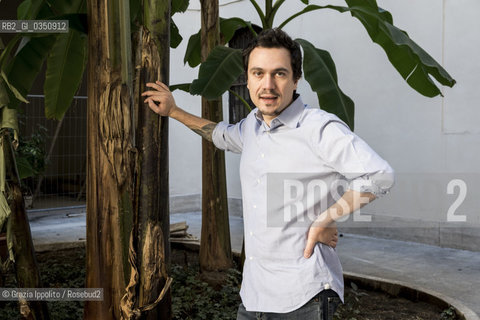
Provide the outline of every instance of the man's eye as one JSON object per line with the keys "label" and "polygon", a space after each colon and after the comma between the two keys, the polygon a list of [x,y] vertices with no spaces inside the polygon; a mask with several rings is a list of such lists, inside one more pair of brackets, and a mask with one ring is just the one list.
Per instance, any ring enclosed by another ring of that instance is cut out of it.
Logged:
{"label": "man's eye", "polygon": [[286,73],[285,75],[285,72],[277,72],[276,75],[278,77],[285,77]]}
{"label": "man's eye", "polygon": [[254,76],[258,77],[262,75],[263,74],[259,71],[254,71],[253,74]]}

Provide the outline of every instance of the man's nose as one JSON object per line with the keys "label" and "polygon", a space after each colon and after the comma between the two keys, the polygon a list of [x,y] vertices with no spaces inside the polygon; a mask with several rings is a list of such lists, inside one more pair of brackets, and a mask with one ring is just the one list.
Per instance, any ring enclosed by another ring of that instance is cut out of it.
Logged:
{"label": "man's nose", "polygon": [[263,81],[264,79],[263,85],[264,89],[275,89],[275,80],[273,75],[267,74],[265,74]]}

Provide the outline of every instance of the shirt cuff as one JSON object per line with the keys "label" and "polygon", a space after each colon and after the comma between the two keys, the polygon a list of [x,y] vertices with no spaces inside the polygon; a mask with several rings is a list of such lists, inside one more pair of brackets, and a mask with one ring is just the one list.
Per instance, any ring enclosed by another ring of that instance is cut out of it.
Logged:
{"label": "shirt cuff", "polygon": [[373,194],[378,197],[388,194],[390,190],[394,184],[394,175],[393,171],[388,173],[376,173],[372,175],[365,175],[350,181],[348,189],[364,193],[368,192]]}
{"label": "shirt cuff", "polygon": [[220,149],[225,150],[227,146],[223,137],[223,134],[229,125],[225,122],[223,121],[218,123],[217,124],[212,133],[212,141],[215,146]]}

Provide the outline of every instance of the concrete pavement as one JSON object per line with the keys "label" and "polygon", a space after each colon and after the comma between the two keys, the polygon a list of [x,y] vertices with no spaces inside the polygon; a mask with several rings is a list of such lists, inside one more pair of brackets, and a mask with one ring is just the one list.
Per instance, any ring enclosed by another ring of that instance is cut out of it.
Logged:
{"label": "concrete pavement", "polygon": [[[480,320],[480,252],[476,252],[439,247],[411,242],[381,239],[344,233],[339,242],[337,249],[346,274],[392,283],[428,293],[441,299],[454,306],[465,315],[467,320]],[[30,211],[29,216],[32,234],[35,246],[39,250],[45,250],[51,247],[81,245],[85,240],[85,219],[86,215],[84,207],[50,211]],[[189,226],[188,232],[200,238],[201,224],[201,214],[197,212],[171,214],[171,223],[186,221]],[[232,247],[234,251],[240,252],[243,238],[243,221],[241,217],[230,216]]]}

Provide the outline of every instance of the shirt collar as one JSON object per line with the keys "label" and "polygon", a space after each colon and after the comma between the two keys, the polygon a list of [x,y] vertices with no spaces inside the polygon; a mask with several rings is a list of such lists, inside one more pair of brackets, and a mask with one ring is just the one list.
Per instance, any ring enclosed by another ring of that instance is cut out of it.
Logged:
{"label": "shirt collar", "polygon": [[[276,118],[272,120],[270,129],[274,129],[274,128],[279,126],[279,124],[283,124],[291,128],[296,128],[300,119],[300,118],[303,113],[305,107],[299,95],[297,94],[294,101],[281,112]],[[255,114],[256,118],[260,123],[263,121],[263,117],[258,110]]]}

